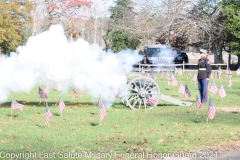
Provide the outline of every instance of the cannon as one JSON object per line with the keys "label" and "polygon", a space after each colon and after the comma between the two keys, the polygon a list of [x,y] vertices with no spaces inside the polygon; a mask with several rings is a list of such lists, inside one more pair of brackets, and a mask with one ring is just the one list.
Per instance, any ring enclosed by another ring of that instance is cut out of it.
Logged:
{"label": "cannon", "polygon": [[[161,93],[160,88],[154,79],[145,76],[137,73],[132,73],[127,76],[128,81],[126,85],[120,89],[120,96],[123,103],[127,106],[134,110],[139,109],[143,107],[146,109],[152,109],[156,107],[160,100],[163,100],[174,104],[180,106],[190,106],[194,103],[190,102],[184,101],[165,95]],[[148,99],[150,99],[155,102],[153,104],[149,103]]]}

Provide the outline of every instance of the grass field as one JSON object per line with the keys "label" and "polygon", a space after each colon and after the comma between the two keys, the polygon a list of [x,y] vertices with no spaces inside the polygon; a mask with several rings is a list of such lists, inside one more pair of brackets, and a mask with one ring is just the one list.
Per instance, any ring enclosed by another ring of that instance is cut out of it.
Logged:
{"label": "grass field", "polygon": [[[216,118],[207,122],[207,112],[208,104],[203,104],[197,115],[195,105],[197,88],[185,72],[182,76],[176,75],[177,81],[187,85],[192,95],[187,101],[195,102],[192,106],[188,107],[175,106],[168,102],[160,101],[158,105],[155,109],[145,111],[144,109],[136,110],[132,110],[125,106],[117,99],[111,107],[107,108],[107,116],[101,124],[99,122],[99,108],[97,104],[98,99],[93,98],[87,94],[85,94],[72,101],[71,88],[67,94],[62,94],[62,98],[66,105],[66,107],[61,117],[58,113],[58,103],[60,92],[52,90],[49,94],[48,105],[53,114],[49,127],[45,125],[45,114],[46,106],[45,101],[39,102],[38,87],[34,88],[30,93],[11,94],[8,101],[0,106],[0,142],[1,158],[17,157],[18,153],[22,153],[21,158],[25,159],[28,155],[30,159],[45,159],[49,158],[62,159],[89,159],[103,158],[130,159],[129,155],[135,153],[135,159],[140,158],[143,153],[167,153],[197,151],[205,148],[227,146],[230,141],[240,140],[240,132],[239,123],[240,121],[239,112],[224,112],[219,108],[226,107],[231,108],[240,106],[239,95],[239,85],[240,77],[234,73],[232,78],[233,84],[231,89],[227,87],[229,79],[225,77],[225,73],[222,74],[222,79],[215,79],[215,82],[218,87],[223,83],[227,96],[222,99],[217,95],[210,95],[217,110]],[[167,81],[159,75],[155,75],[155,79],[159,85],[162,93],[180,99],[184,100],[184,96],[177,92],[179,86],[167,86]],[[17,110],[10,110],[10,99],[14,99],[24,104],[24,108],[22,112]]]}

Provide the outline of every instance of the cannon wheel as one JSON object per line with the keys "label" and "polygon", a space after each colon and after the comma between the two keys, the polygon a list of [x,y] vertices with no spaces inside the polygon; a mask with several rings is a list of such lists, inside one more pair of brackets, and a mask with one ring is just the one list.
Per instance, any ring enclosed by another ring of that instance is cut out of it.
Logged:
{"label": "cannon wheel", "polygon": [[130,79],[131,80],[138,77],[142,76],[144,76],[138,73],[132,73],[134,74],[129,74],[127,77],[127,78],[130,83]]}
{"label": "cannon wheel", "polygon": [[131,80],[141,76],[143,76],[143,75],[136,73],[131,74],[127,75],[128,82],[127,83],[127,84],[121,87],[119,88],[121,88],[120,91],[120,95],[118,96],[122,97],[124,98],[120,98],[123,104],[125,104],[127,107],[127,104],[125,98],[125,93],[127,86],[127,85]]}
{"label": "cannon wheel", "polygon": [[[139,109],[143,106],[146,109],[151,109],[155,107],[158,103],[160,98],[160,91],[159,87],[156,82],[152,79],[147,77],[142,76],[138,76],[138,77],[133,79],[127,84],[127,88],[125,91],[125,102],[127,106],[128,106],[132,109]],[[146,96],[150,97],[155,101],[155,105],[153,106],[151,106],[148,102],[147,104]]]}

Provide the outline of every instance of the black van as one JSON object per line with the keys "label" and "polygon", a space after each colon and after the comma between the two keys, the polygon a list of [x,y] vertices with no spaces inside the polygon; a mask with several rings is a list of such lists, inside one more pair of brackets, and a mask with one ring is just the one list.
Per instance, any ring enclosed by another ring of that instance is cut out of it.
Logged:
{"label": "black van", "polygon": [[174,60],[176,56],[176,53],[170,49],[171,48],[156,46],[158,47],[153,46],[155,47],[144,47],[144,51],[143,54],[144,58],[142,62],[140,63],[147,64],[173,64]]}

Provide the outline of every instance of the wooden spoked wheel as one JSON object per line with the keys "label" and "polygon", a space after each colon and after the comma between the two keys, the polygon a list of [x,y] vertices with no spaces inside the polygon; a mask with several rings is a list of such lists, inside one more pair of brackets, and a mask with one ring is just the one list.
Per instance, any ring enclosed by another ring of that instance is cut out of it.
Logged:
{"label": "wooden spoked wheel", "polygon": [[[139,77],[135,78],[128,82],[127,87],[127,88],[125,91],[125,104],[131,108],[132,109],[139,109],[143,107],[146,109],[151,109],[155,107],[158,103],[160,99],[160,91],[159,87],[156,82],[152,79],[147,77],[141,76],[137,76]],[[151,102],[148,101],[151,100]]]}

